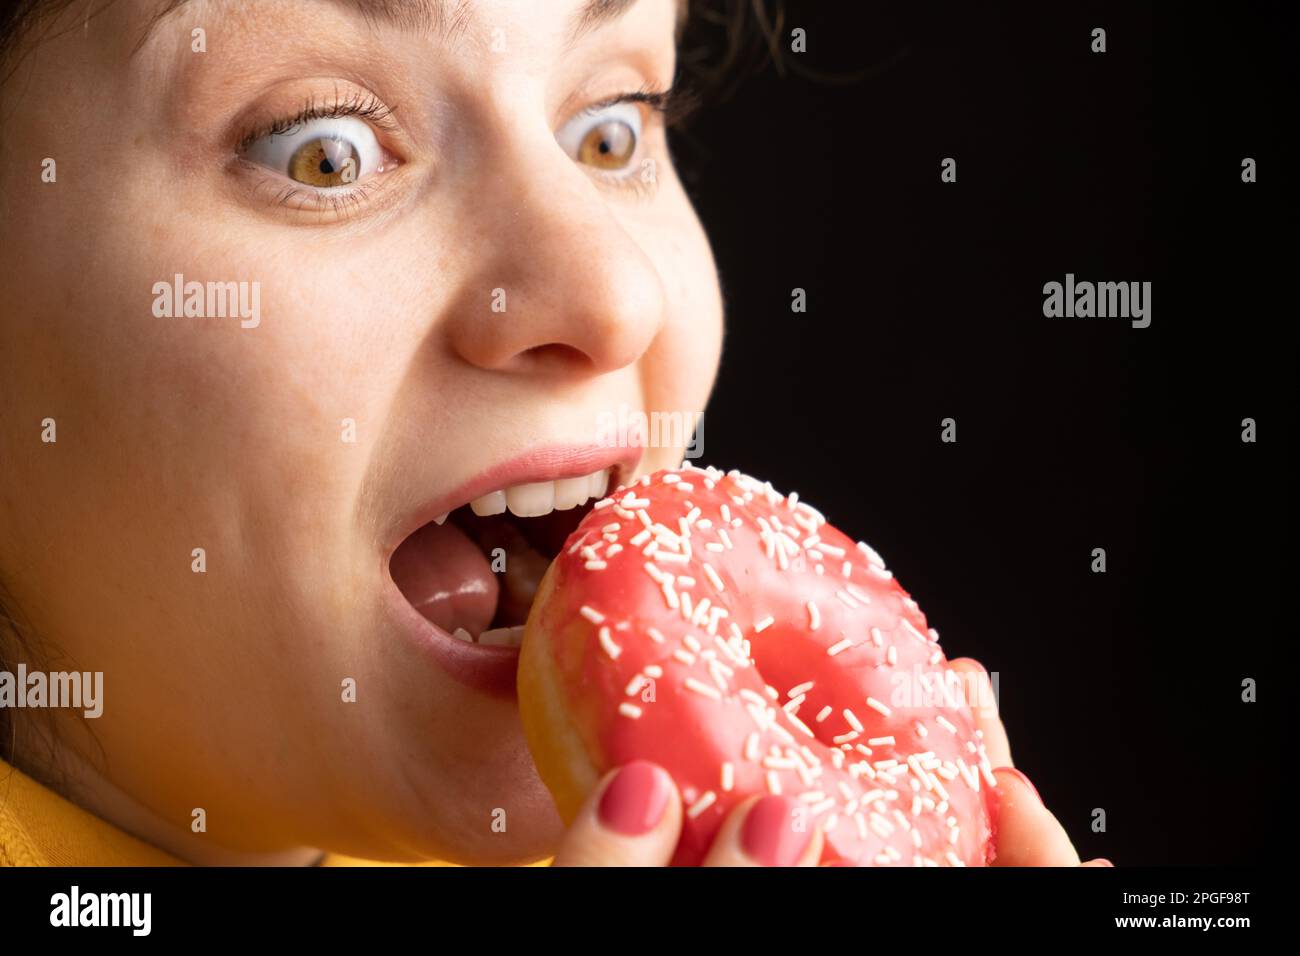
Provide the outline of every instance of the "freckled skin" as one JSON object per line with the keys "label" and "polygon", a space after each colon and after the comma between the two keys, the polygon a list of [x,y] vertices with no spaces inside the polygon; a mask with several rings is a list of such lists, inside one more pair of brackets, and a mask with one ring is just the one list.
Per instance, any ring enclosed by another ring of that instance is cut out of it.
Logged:
{"label": "freckled skin", "polygon": [[[105,713],[88,729],[59,713],[60,748],[83,806],[192,862],[306,862],[326,849],[374,859],[513,863],[552,854],[563,827],[527,753],[515,703],[475,692],[442,673],[397,630],[386,566],[393,528],[428,502],[531,446],[593,441],[599,414],[619,408],[702,411],[714,379],[722,333],[720,294],[708,243],[667,157],[663,133],[650,122],[641,145],[656,160],[657,184],[650,194],[601,179],[558,146],[555,132],[593,101],[672,80],[674,9],[670,0],[643,0],[622,19],[564,48],[577,0],[477,2],[462,39],[449,44],[371,26],[332,3],[259,4],[256,15],[206,6],[207,53],[190,53],[188,18],[169,20],[132,56],[155,4],[118,0],[82,27],[74,4],[0,91],[5,147],[0,153],[0,302],[0,578],[43,646],[104,675]],[[328,97],[363,75],[393,112],[384,147],[400,161],[374,190],[342,212],[277,204],[274,174],[235,161],[241,130]],[[260,283],[260,325],[242,329],[237,319],[156,318],[152,287],[179,274],[196,281]],[[681,449],[648,449],[643,471],[680,462]],[[42,418],[58,420],[58,444],[39,442]],[[38,182],[42,158],[58,160],[57,183]],[[206,808],[208,834],[189,831],[193,807]],[[36,747],[17,754],[18,765],[40,772]],[[506,55],[491,51],[493,26],[510,37]],[[490,311],[495,288],[507,290],[507,313]],[[206,549],[207,572],[191,571],[193,548]],[[356,680],[356,703],[340,700],[345,678]],[[341,441],[343,419],[356,421],[356,441]],[[491,828],[496,808],[507,811],[506,833]]]}

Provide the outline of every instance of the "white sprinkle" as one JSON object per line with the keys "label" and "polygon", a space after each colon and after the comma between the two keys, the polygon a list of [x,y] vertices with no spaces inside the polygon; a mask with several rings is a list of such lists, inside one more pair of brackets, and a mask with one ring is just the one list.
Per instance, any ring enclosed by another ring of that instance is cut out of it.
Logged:
{"label": "white sprinkle", "polygon": [[915,723],[914,728],[916,733],[919,737],[924,738],[928,736],[928,731],[924,724],[919,721]]}
{"label": "white sprinkle", "polygon": [[720,592],[725,591],[725,587],[720,577],[714,569],[709,563],[705,562],[703,565],[705,574],[716,589]]}
{"label": "white sprinkle", "polygon": [[893,578],[893,573],[880,567],[874,564],[869,564],[868,567],[870,571],[879,577],[886,580]]}
{"label": "white sprinkle", "polygon": [[760,633],[774,623],[774,617],[769,615],[757,622],[754,626],[755,633]]}
{"label": "white sprinkle", "polygon": [[697,817],[711,806],[716,801],[717,797],[715,792],[710,790],[705,792],[687,811],[687,816],[693,819]]}
{"label": "white sprinkle", "polygon": [[734,783],[734,766],[730,761],[721,763],[721,789],[725,792],[729,792],[733,789]]}
{"label": "white sprinkle", "polygon": [[815,719],[819,723],[824,721],[833,711],[833,707],[830,705],[826,705],[818,714]]}
{"label": "white sprinkle", "polygon": [[897,647],[891,644],[886,653],[886,657],[887,663],[891,666],[896,666],[897,662]]}
{"label": "white sprinkle", "polygon": [[815,735],[811,729],[799,718],[793,712],[788,712],[787,717],[799,730],[809,737],[815,739]]}
{"label": "white sprinkle", "polygon": [[595,624],[601,624],[605,619],[604,615],[585,605],[580,608],[580,614],[588,620]]}
{"label": "white sprinkle", "polygon": [[850,595],[845,591],[841,589],[836,591],[836,597],[850,609],[855,609],[859,607],[858,602]]}
{"label": "white sprinkle", "polygon": [[671,484],[679,482],[681,480],[680,475],[673,473],[663,475],[662,482],[666,484]]}
{"label": "white sprinkle", "polygon": [[871,697],[866,698],[866,704],[876,710],[884,716],[888,717],[891,713],[890,708]]}
{"label": "white sprinkle", "polygon": [[679,648],[673,652],[672,656],[687,666],[693,666],[695,662],[695,657],[688,652]]}
{"label": "white sprinkle", "polygon": [[750,733],[746,740],[744,751],[745,759],[751,762],[756,762],[759,758],[759,733],[755,731]]}
{"label": "white sprinkle", "polygon": [[657,643],[663,643],[665,639],[662,633],[656,627],[647,627],[646,632],[649,637]]}
{"label": "white sprinkle", "polygon": [[607,563],[603,560],[588,560],[585,564],[585,568],[588,570],[602,570],[607,567]]}
{"label": "white sprinkle", "polygon": [[885,564],[884,560],[877,552],[864,542],[858,541],[856,547],[866,555],[870,563],[883,568]]}
{"label": "white sprinkle", "polygon": [[618,710],[621,715],[631,718],[636,719],[640,717],[642,713],[642,708],[627,702],[623,702],[619,706]]}
{"label": "white sprinkle", "polygon": [[860,736],[860,732],[856,730],[852,730],[847,733],[835,736],[832,740],[834,744],[839,745],[849,743]]}
{"label": "white sprinkle", "polygon": [[612,557],[623,550],[622,545],[618,543],[611,543],[606,552],[606,558]]}
{"label": "white sprinkle", "polygon": [[842,565],[842,576],[847,579],[851,577],[852,567],[851,562],[845,561]]}
{"label": "white sprinkle", "polygon": [[805,694],[815,686],[815,681],[808,681],[799,684],[793,687],[787,692],[787,696],[791,698],[797,697]]}
{"label": "white sprinkle", "polygon": [[906,630],[923,643],[929,643],[927,638],[906,618],[901,618],[901,624]]}
{"label": "white sprinkle", "polygon": [[965,865],[960,859],[951,849],[945,852],[945,859],[954,867],[964,867]]}
{"label": "white sprinkle", "polygon": [[666,580],[661,583],[661,589],[667,603],[671,609],[676,610],[681,606],[681,602],[672,586],[671,581]]}
{"label": "white sprinkle", "polygon": [[829,656],[834,656],[847,649],[852,646],[852,641],[847,637],[839,642],[828,648],[827,652]]}
{"label": "white sprinkle", "polygon": [[938,715],[935,719],[940,726],[951,733],[956,734],[957,729],[947,718],[942,715]]}
{"label": "white sprinkle", "polygon": [[810,630],[815,631],[819,629],[821,622],[821,618],[819,609],[816,603],[812,601],[808,601],[806,606],[809,614],[810,622]]}
{"label": "white sprinkle", "polygon": [[864,732],[864,728],[860,721],[851,709],[845,708],[842,712],[843,716],[848,724],[859,734]]}
{"label": "white sprinkle", "polygon": [[768,770],[766,774],[766,781],[769,792],[778,796],[782,792],[778,773],[774,770]]}
{"label": "white sprinkle", "polygon": [[613,641],[609,627],[602,626],[599,631],[599,642],[611,660],[616,660],[623,650]]}
{"label": "white sprinkle", "polygon": [[704,696],[717,700],[721,700],[721,694],[717,689],[702,682],[692,677],[688,677],[684,682],[686,688]]}
{"label": "white sprinkle", "polygon": [[641,675],[637,674],[631,679],[625,689],[626,696],[634,696],[638,694],[641,689],[644,679]]}
{"label": "white sprinkle", "polygon": [[865,604],[870,604],[872,598],[855,585],[851,583],[845,585],[845,590],[854,597]]}
{"label": "white sprinkle", "polygon": [[614,500],[611,498],[605,498],[597,501],[593,507],[593,510],[600,510],[613,504]]}

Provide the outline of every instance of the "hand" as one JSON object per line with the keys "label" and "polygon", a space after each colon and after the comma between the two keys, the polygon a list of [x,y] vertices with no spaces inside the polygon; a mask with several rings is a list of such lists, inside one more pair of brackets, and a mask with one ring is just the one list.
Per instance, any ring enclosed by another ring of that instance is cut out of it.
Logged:
{"label": "hand", "polygon": [[981,685],[975,702],[994,701],[990,708],[972,707],[977,727],[982,731],[986,750],[998,781],[996,810],[998,817],[994,866],[1068,866],[1105,867],[1114,865],[1101,858],[1082,863],[1063,827],[1045,807],[1032,783],[1021,771],[1014,769],[1006,730],[998,715],[987,672],[978,662],[967,657],[950,661],[953,669],[965,675],[972,673]]}
{"label": "hand", "polygon": [[[585,803],[569,829],[554,860],[553,866],[667,866],[673,854],[681,832],[683,811],[680,794],[669,773],[649,761],[635,761],[608,773]],[[794,813],[798,804],[788,796],[755,795],[735,808],[728,816],[710,848],[703,866],[816,866],[822,853],[822,835],[817,825],[801,826],[806,815]]]}
{"label": "hand", "polygon": [[[683,811],[679,791],[666,770],[646,761],[635,761],[606,775],[584,805],[567,833],[554,862],[554,866],[665,866],[671,859],[681,831]],[[1014,768],[1005,727],[994,709],[974,707],[973,712],[998,782],[996,810],[998,819],[995,866],[1112,866],[1107,860],[1097,859],[1082,863],[1063,827],[1045,807],[1027,776]],[[822,852],[822,835],[815,825],[805,832],[794,829],[796,802],[786,796],[753,796],[733,810],[718,833],[703,866],[816,866]],[[973,659],[955,659],[950,665],[961,674],[973,674],[980,687],[976,702],[994,700],[986,670]]]}

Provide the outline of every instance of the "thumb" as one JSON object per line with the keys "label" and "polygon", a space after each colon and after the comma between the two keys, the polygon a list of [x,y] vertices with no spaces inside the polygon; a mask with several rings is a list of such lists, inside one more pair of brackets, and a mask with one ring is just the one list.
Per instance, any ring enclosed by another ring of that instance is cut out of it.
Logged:
{"label": "thumb", "polygon": [[671,777],[661,766],[639,759],[610,772],[587,799],[566,834],[553,862],[553,866],[665,866],[671,858],[681,831],[682,815],[680,795]]}
{"label": "thumb", "polygon": [[1033,786],[1022,772],[1006,767],[993,770],[997,781],[997,813],[995,841],[996,855],[993,862],[994,866],[1048,866],[1071,867],[1079,865],[1079,857],[1063,827],[1045,807]]}

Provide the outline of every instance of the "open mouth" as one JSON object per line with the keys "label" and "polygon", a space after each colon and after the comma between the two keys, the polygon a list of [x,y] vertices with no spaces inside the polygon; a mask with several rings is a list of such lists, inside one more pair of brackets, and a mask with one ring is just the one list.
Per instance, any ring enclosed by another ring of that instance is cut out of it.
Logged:
{"label": "open mouth", "polygon": [[487,493],[418,528],[396,548],[389,563],[390,573],[401,594],[425,619],[457,640],[472,644],[517,648],[522,642],[525,621],[541,579],[569,535],[617,476],[617,469],[606,468],[581,476],[521,484]]}

